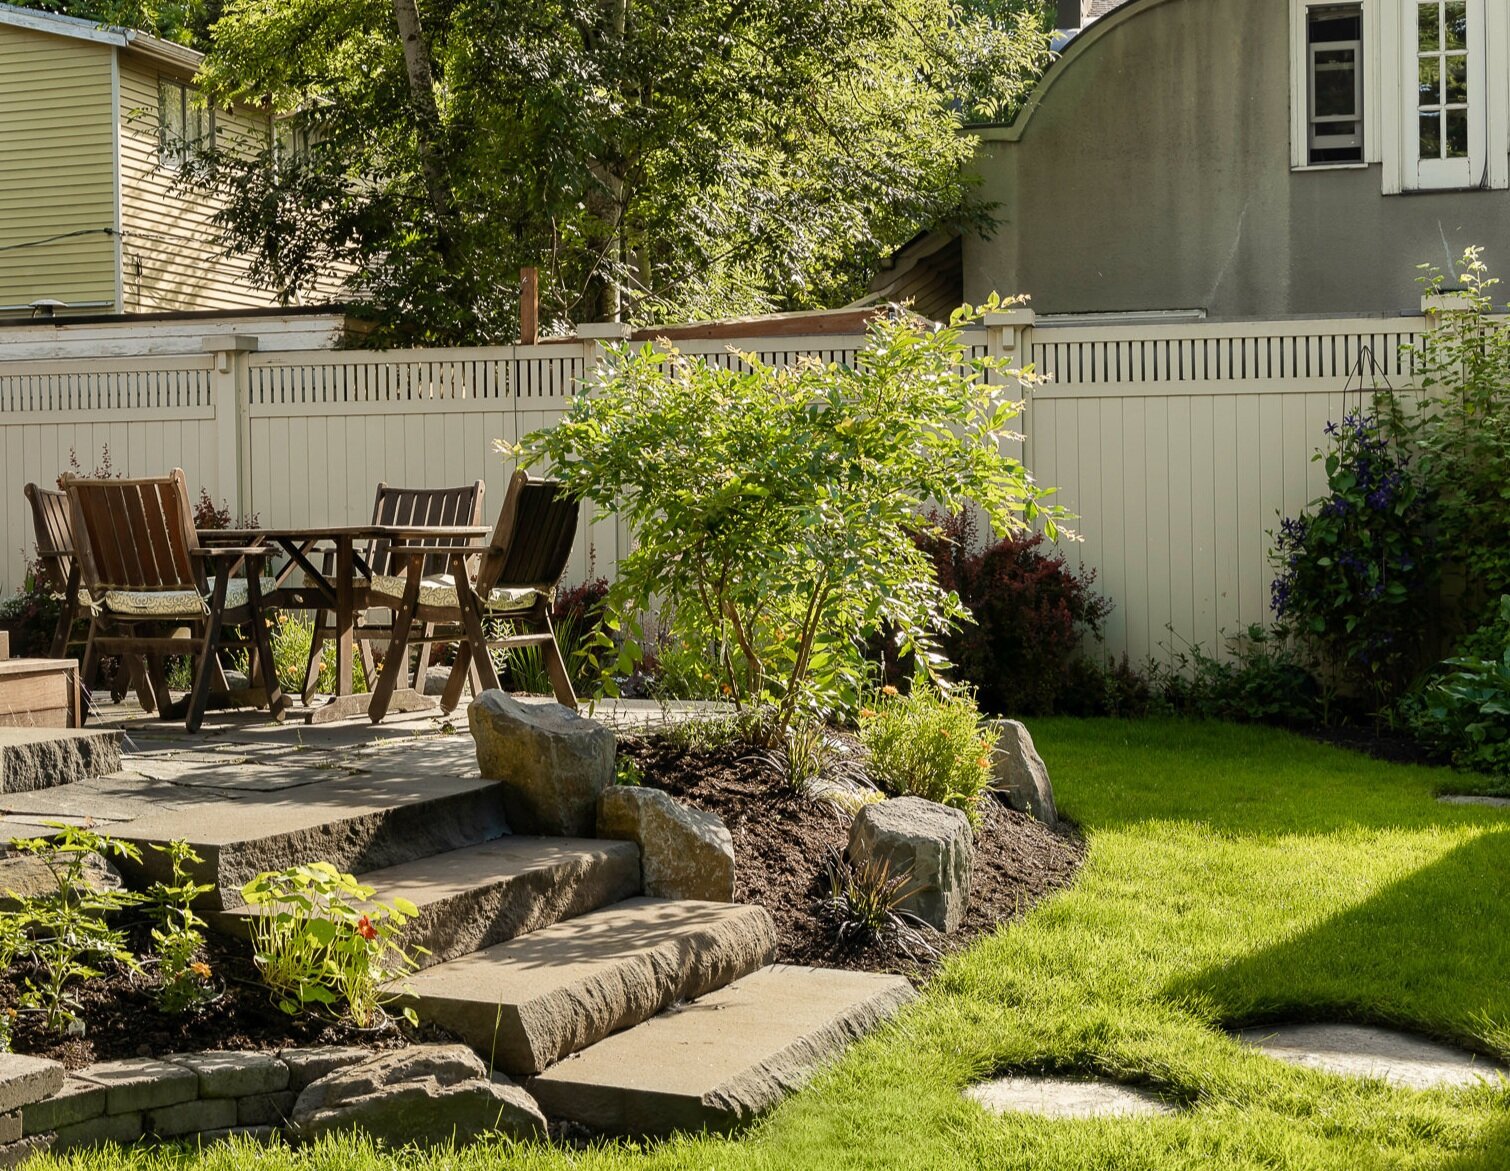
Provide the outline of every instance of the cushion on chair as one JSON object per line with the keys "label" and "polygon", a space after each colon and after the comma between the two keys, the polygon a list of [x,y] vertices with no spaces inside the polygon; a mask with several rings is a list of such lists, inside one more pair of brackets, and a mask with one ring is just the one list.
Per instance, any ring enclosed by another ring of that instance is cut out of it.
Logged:
{"label": "cushion on chair", "polygon": [[[103,608],[108,612],[127,617],[199,618],[207,614],[215,583],[211,578],[209,595],[201,596],[197,590],[141,591],[108,591],[104,593]],[[246,605],[249,598],[248,582],[243,577],[229,581],[224,604],[228,610]],[[272,579],[262,579],[262,591],[265,597],[274,587]]]}
{"label": "cushion on chair", "polygon": [[[455,609],[459,606],[459,598],[452,575],[435,575],[422,578],[418,600],[421,606]],[[539,591],[529,588],[516,589],[496,588],[491,592],[485,608],[494,613],[515,613],[530,609],[539,595]],[[406,583],[405,576],[373,575],[369,602],[378,605],[391,604],[390,609],[401,604]]]}

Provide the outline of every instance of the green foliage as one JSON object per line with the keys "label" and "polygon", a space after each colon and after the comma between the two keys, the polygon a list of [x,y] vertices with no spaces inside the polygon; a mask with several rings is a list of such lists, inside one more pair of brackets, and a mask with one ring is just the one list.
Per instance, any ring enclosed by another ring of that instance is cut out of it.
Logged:
{"label": "green foliage", "polygon": [[859,294],[881,257],[934,224],[985,229],[992,216],[965,173],[974,147],[961,125],[1015,109],[1050,57],[1039,13],[994,4],[963,10],[948,0],[673,0],[423,5],[424,35],[410,44],[424,63],[407,61],[393,6],[371,0],[228,0],[201,78],[211,102],[267,103],[309,137],[307,149],[230,140],[185,167],[184,180],[218,192],[227,210],[217,218],[228,249],[250,256],[252,277],[284,299],[327,295],[331,270],[349,265],[341,296],[374,319],[374,340],[440,344],[514,339],[519,266],[539,266],[546,329],[586,319],[651,321],[844,303]]}
{"label": "green foliage", "polygon": [[630,787],[639,787],[643,785],[644,778],[643,771],[633,759],[623,755],[618,755],[615,760],[615,784]]}
{"label": "green foliage", "polygon": [[[348,1018],[359,1028],[379,1026],[386,1018],[385,1006],[397,997],[385,989],[394,980],[418,968],[417,962],[401,942],[401,927],[419,911],[407,900],[397,899],[390,905],[373,900],[374,890],[323,861],[260,874],[241,889],[248,906],[258,912],[249,919],[256,964],[278,1008],[293,1016],[320,1006]],[[412,1008],[405,1007],[402,1014],[413,1023],[416,1019]]]}
{"label": "green foliage", "polygon": [[951,328],[937,329],[905,313],[875,321],[853,367],[815,363],[776,368],[744,354],[742,369],[728,369],[649,347],[614,350],[592,395],[579,396],[560,424],[525,440],[526,465],[547,459],[569,493],[615,511],[633,530],[634,544],[608,597],[608,627],[623,637],[612,672],[627,676],[644,656],[642,614],[669,605],[671,638],[710,649],[724,690],[737,706],[770,704],[779,738],[798,716],[820,720],[856,705],[868,674],[860,649],[881,629],[893,632],[898,648],[936,665],[935,632],[966,615],[958,597],[938,587],[931,564],[912,539],[916,518],[929,501],[952,510],[976,501],[999,531],[1016,531],[1037,518],[1053,533],[1056,515],[1021,464],[1001,452],[1021,405],[987,382],[989,359],[967,360],[962,327],[979,317],[962,311]]}
{"label": "green foliage", "polygon": [[895,796],[913,795],[961,809],[975,825],[979,819],[978,804],[987,792],[993,776],[992,758],[998,736],[983,728],[972,691],[958,687],[947,695],[922,682],[907,695],[881,693],[872,707],[860,711],[859,737],[869,754],[866,772],[878,786]]}
{"label": "green foliage", "polygon": [[768,750],[761,756],[768,770],[785,792],[798,796],[811,794],[828,769],[834,754],[825,724],[815,720],[801,720],[786,729],[784,740],[780,747]]}
{"label": "green foliage", "polygon": [[141,896],[122,891],[95,888],[88,880],[85,869],[92,855],[140,860],[138,848],[85,827],[48,822],[52,836],[11,840],[12,850],[38,858],[54,877],[53,891],[19,900],[18,910],[1,913],[0,945],[7,968],[13,964],[26,973],[20,1007],[42,1013],[49,1027],[61,1032],[81,1025],[74,988],[78,983],[102,975],[97,965],[109,960],[136,970],[137,962],[127,949],[123,934],[108,923],[107,915],[142,902]]}
{"label": "green foliage", "polygon": [[[275,669],[280,687],[289,694],[297,695],[302,692],[305,672],[313,636],[313,619],[295,613],[279,612],[271,619],[270,636]],[[322,659],[316,686],[317,693],[332,694],[336,691],[336,658],[332,646],[328,643]],[[370,690],[361,655],[353,655],[353,688],[355,693],[364,693]],[[246,651],[234,651],[231,659],[236,668],[244,673],[248,671],[248,657]]]}
{"label": "green foliage", "polygon": [[1387,419],[1376,413],[1358,413],[1325,428],[1334,445],[1315,457],[1325,463],[1329,491],[1297,519],[1283,519],[1272,556],[1278,575],[1272,586],[1272,605],[1282,633],[1295,639],[1318,669],[1343,687],[1370,698],[1375,711],[1399,694],[1418,666],[1425,632],[1421,614],[1439,574],[1436,540],[1431,531],[1435,492],[1392,431]]}
{"label": "green foliage", "polygon": [[148,889],[146,901],[157,921],[151,932],[158,969],[157,1001],[162,1012],[175,1015],[186,1012],[211,999],[213,972],[202,956],[204,938],[200,929],[207,924],[193,909],[194,900],[213,889],[213,884],[197,883],[189,871],[190,864],[202,864],[203,860],[188,842],[179,840],[163,845],[153,844],[151,848],[166,855],[171,867],[171,879],[168,883],[156,882]]}
{"label": "green foliage", "polygon": [[202,49],[207,46],[210,28],[221,12],[221,0],[8,0],[18,7],[58,13],[117,27],[141,30],[159,38]]}
{"label": "green foliage", "polygon": [[901,908],[919,888],[910,870],[894,873],[887,859],[873,859],[863,864],[856,864],[829,846],[823,876],[829,893],[819,904],[819,911],[828,919],[841,946],[862,947],[881,942],[895,941],[904,952],[915,959],[934,954],[936,950],[917,929],[917,919]]}
{"label": "green foliage", "polygon": [[1177,648],[1168,667],[1154,667],[1150,672],[1151,683],[1169,710],[1202,718],[1276,724],[1289,727],[1307,727],[1321,721],[1325,714],[1325,697],[1320,686],[1284,638],[1254,623],[1243,633],[1226,639],[1231,655],[1224,659],[1208,652],[1198,643]]}
{"label": "green foliage", "polygon": [[1421,698],[1411,711],[1413,730],[1419,738],[1444,750],[1458,767],[1501,777],[1510,776],[1510,595],[1501,597],[1495,618],[1466,639],[1459,655],[1449,659],[1422,689]]}

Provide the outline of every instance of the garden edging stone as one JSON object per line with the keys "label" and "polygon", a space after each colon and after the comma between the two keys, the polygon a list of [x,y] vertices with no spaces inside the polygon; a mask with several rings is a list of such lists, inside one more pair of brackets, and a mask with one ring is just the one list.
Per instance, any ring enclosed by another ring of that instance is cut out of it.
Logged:
{"label": "garden edging stone", "polygon": [[920,797],[908,796],[865,805],[854,818],[847,852],[852,863],[859,866],[875,863],[884,865],[892,876],[910,875],[907,892],[898,907],[941,931],[951,934],[961,926],[967,909],[974,855],[973,836],[968,817],[961,811]]}
{"label": "garden edging stone", "polygon": [[663,791],[636,786],[614,785],[600,795],[597,814],[598,837],[635,842],[639,846],[643,893],[649,897],[724,902],[733,902],[735,858],[732,835],[716,814],[685,806]]}
{"label": "garden edging stone", "polygon": [[1057,826],[1058,818],[1052,783],[1046,766],[1037,751],[1028,729],[1018,720],[999,719],[987,721],[987,726],[998,734],[998,741],[993,756],[993,777],[990,788],[1001,794],[1011,808],[1031,816],[1051,828]]}

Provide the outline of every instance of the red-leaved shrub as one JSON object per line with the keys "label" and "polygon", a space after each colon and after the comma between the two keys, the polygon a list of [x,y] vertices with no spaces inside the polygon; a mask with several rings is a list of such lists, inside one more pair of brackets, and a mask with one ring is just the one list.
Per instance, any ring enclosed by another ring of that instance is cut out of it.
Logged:
{"label": "red-leaved shrub", "polygon": [[944,638],[944,650],[955,665],[955,674],[975,685],[981,709],[1001,715],[1046,715],[1055,711],[1076,679],[1075,665],[1086,637],[1099,638],[1114,604],[1093,590],[1094,571],[1075,571],[1060,552],[1043,549],[1045,538],[1039,532],[1011,536],[981,549],[975,519],[967,514],[943,518],[934,513],[929,519],[936,532],[919,536],[919,544],[933,561],[942,587],[955,590],[976,618]]}

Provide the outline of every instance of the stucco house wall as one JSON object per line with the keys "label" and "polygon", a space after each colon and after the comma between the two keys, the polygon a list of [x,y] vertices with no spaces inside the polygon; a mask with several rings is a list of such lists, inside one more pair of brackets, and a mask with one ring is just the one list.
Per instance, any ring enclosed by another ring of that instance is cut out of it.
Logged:
{"label": "stucco house wall", "polygon": [[[1379,163],[1352,169],[1292,170],[1290,0],[1133,0],[1083,32],[1046,77],[1033,103],[1012,127],[982,128],[976,163],[984,196],[998,204],[1000,227],[993,238],[965,240],[964,294],[973,303],[991,292],[1028,293],[1040,314],[1199,309],[1214,317],[1259,318],[1327,314],[1387,314],[1420,311],[1415,265],[1426,261],[1445,267],[1472,243],[1487,245],[1490,262],[1510,260],[1510,190],[1479,190],[1386,195]],[[1503,71],[1490,84],[1508,84]]]}

